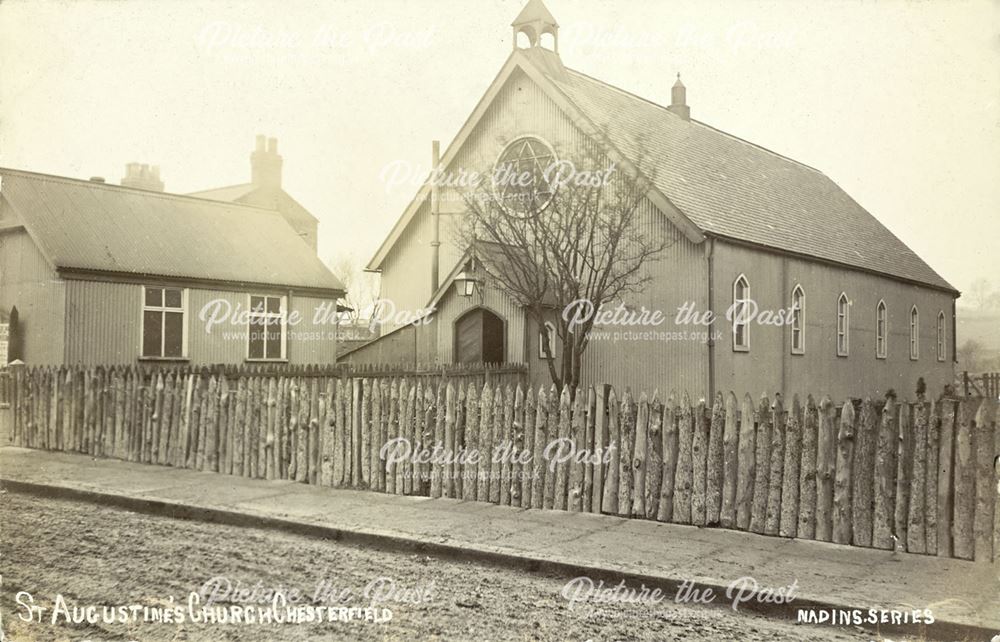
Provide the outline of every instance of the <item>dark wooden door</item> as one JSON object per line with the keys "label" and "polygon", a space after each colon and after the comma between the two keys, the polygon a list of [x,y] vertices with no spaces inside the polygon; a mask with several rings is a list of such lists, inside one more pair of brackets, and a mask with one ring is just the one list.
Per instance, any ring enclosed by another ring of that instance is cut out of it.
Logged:
{"label": "dark wooden door", "polygon": [[489,311],[483,310],[483,319],[482,361],[486,363],[500,363],[504,362],[504,352],[505,342],[504,323],[502,319]]}
{"label": "dark wooden door", "polygon": [[475,309],[468,312],[458,319],[455,326],[455,352],[452,359],[457,363],[477,363],[481,361],[482,351],[482,309]]}
{"label": "dark wooden door", "polygon": [[505,325],[503,319],[486,309],[477,308],[467,312],[455,322],[455,341],[453,361],[457,363],[503,363],[505,354]]}

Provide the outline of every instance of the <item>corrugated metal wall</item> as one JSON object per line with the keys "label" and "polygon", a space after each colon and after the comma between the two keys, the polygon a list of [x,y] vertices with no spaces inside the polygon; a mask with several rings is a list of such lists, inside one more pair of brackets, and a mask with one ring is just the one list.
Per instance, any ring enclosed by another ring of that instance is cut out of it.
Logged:
{"label": "corrugated metal wall", "polygon": [[121,365],[134,364],[139,354],[141,342],[142,286],[135,284],[71,280],[66,282],[66,363],[90,365]]}
{"label": "corrugated metal wall", "polygon": [[225,323],[212,327],[210,333],[206,331],[206,325],[199,317],[204,307],[214,300],[221,299],[234,311],[238,308],[246,311],[248,304],[247,294],[242,292],[196,289],[191,288],[189,292],[188,339],[188,353],[192,363],[197,364],[228,363],[243,363],[247,354],[247,329],[245,325]]}
{"label": "corrugated metal wall", "polygon": [[[750,281],[751,296],[762,311],[791,307],[791,293],[796,284],[801,284],[805,293],[805,355],[791,355],[789,328],[751,324],[749,352],[739,353],[732,350],[731,324],[723,318],[718,324],[723,331],[717,350],[717,386],[722,390],[734,388],[737,392],[799,394],[829,394],[836,400],[867,395],[880,396],[891,388],[901,395],[913,396],[918,377],[924,377],[929,393],[937,394],[953,377],[951,294],[873,275],[719,242],[716,249],[715,275],[718,313],[723,316],[732,302],[732,282],[743,272]],[[836,340],[837,300],[843,291],[850,300],[849,356],[837,357]],[[888,315],[887,359],[875,358],[875,312],[879,299],[885,299]],[[915,303],[920,311],[920,359],[909,359],[909,311]],[[947,333],[945,362],[938,361],[936,351],[936,324],[938,312],[945,312]]]}
{"label": "corrugated metal wall", "polygon": [[[593,339],[584,357],[584,383],[612,382],[616,385],[647,389],[675,387],[703,395],[707,388],[707,346],[700,340],[629,339],[610,335]],[[518,136],[536,135],[550,142],[559,151],[576,148],[587,140],[552,100],[524,74],[517,71],[503,88],[449,169],[489,169],[505,145]],[[645,235],[669,235],[674,242],[660,261],[648,266],[654,280],[644,293],[624,302],[628,305],[661,310],[672,319],[677,307],[687,300],[696,300],[706,307],[707,269],[701,247],[682,238],[652,204],[644,201],[641,223]],[[424,206],[385,261],[382,278],[382,295],[400,305],[423,306],[430,295],[430,219]],[[549,380],[546,367],[537,358],[537,327],[526,334],[525,314],[499,293],[487,290],[483,303],[507,321],[507,359],[530,362],[533,380],[541,385]],[[479,301],[448,294],[439,306],[436,317],[439,357],[442,362],[452,361],[454,320]],[[461,254],[454,240],[457,217],[444,217],[442,224],[442,277],[454,267]],[[459,201],[461,197],[452,190],[442,190],[442,203]],[[670,328],[662,327],[651,329],[664,332]]]}
{"label": "corrugated metal wall", "polygon": [[[380,298],[390,302],[396,312],[413,312],[425,306],[431,297],[431,260],[430,243],[432,239],[432,231],[429,217],[426,212],[426,207],[422,207],[400,238],[395,248],[387,257],[384,263],[380,281]],[[401,325],[392,321],[391,316],[381,327],[382,334],[387,334]],[[448,274],[450,267],[442,268],[442,278]]]}
{"label": "corrugated metal wall", "polygon": [[[142,285],[134,284],[72,280],[66,282],[67,302],[66,363],[75,364],[135,364],[140,354],[141,343]],[[189,288],[187,323],[189,360],[192,365],[227,363],[242,363],[246,357],[246,325],[227,323],[216,325],[208,332],[200,315],[205,306],[218,299],[226,302],[233,311],[247,309],[247,293],[230,291]],[[325,300],[292,295],[289,304],[289,314],[297,311],[303,321],[288,328],[287,356],[291,364],[333,364],[336,360],[336,325],[314,322],[315,309]]]}
{"label": "corrugated metal wall", "polygon": [[[640,220],[642,234],[648,238],[666,237],[671,244],[664,252],[660,260],[648,263],[646,268],[652,280],[641,294],[631,296],[622,301],[629,310],[639,312],[643,309],[661,312],[667,321],[657,326],[620,326],[596,328],[583,359],[583,384],[610,383],[621,389],[625,387],[652,392],[658,388],[663,396],[673,388],[679,392],[686,390],[696,398],[708,393],[707,369],[708,357],[707,337],[702,336],[705,328],[673,325],[678,307],[691,300],[703,309],[707,308],[707,263],[702,245],[689,242],[650,202],[645,200]],[[619,302],[613,302],[607,307],[614,308]]]}
{"label": "corrugated metal wall", "polygon": [[[716,349],[715,389],[760,392],[818,391],[841,397],[851,394],[880,394],[890,387],[910,393],[919,375],[936,389],[952,378],[950,295],[861,273],[719,244],[715,264],[716,313],[723,314],[731,302],[731,283],[741,271],[750,277],[753,297],[762,308],[789,307],[791,288],[800,281],[807,291],[807,351],[805,357],[790,355],[786,328],[753,328],[750,353],[733,353],[729,322],[718,321],[711,327],[674,325],[678,307],[690,301],[698,311],[708,311],[708,264],[704,245],[689,242],[679,235],[662,260],[648,267],[653,280],[644,292],[624,302],[632,309],[660,310],[670,321],[654,328],[611,327],[605,335],[594,334],[584,358],[584,384],[608,382],[637,389],[686,390],[696,398],[710,394],[708,332],[714,330],[722,334]],[[507,142],[521,135],[537,135],[549,141],[558,150],[582,143],[583,135],[548,97],[522,73],[513,74],[449,169],[489,167]],[[403,309],[418,309],[430,298],[430,224],[426,205],[412,222],[383,265],[382,294]],[[547,383],[548,375],[537,355],[537,327],[525,328],[524,313],[498,298],[490,298],[484,303],[508,321],[508,359],[530,362],[534,383]],[[451,361],[453,321],[473,302],[448,294],[436,315],[439,356],[442,362]],[[837,358],[835,348],[835,302],[842,289],[853,299],[850,358]],[[878,299],[885,297],[889,312],[889,359],[874,359],[874,310]],[[443,217],[441,278],[451,270],[461,253],[454,241],[455,217]],[[915,363],[908,358],[908,315],[911,303],[917,303],[921,312],[921,357]],[[663,216],[647,201],[642,219],[644,234],[677,234]],[[948,324],[947,359],[941,364],[934,354],[937,311],[944,310]],[[457,201],[457,195],[442,190],[442,201]],[[650,331],[644,336],[626,331]]]}
{"label": "corrugated metal wall", "polygon": [[[473,133],[447,169],[453,176],[462,170],[488,172],[505,145],[517,137],[532,134],[545,139],[559,151],[577,144],[582,140],[582,134],[556,105],[522,72],[516,71],[501,90]],[[382,265],[381,296],[392,301],[399,310],[415,310],[425,305],[431,298],[431,249],[432,229],[428,204],[424,203]],[[441,259],[440,272],[442,280],[450,273],[465,251],[457,239],[457,227],[461,222],[458,216],[445,216],[441,220]],[[452,189],[441,189],[442,212],[456,211],[462,209],[462,195]],[[387,324],[382,331],[389,332],[399,326]]]}
{"label": "corrugated metal wall", "polygon": [[23,333],[24,360],[31,365],[58,364],[62,362],[64,347],[64,313],[66,302],[65,285],[57,276],[25,231],[16,231],[0,234],[0,308],[9,313],[11,306],[18,306],[19,324]]}
{"label": "corrugated metal wall", "polygon": [[506,295],[494,287],[487,285],[469,297],[458,296],[452,288],[442,299],[435,315],[440,362],[449,363],[453,362],[455,322],[467,311],[479,307],[487,308],[505,321],[505,361],[512,363],[520,363],[525,361],[524,344],[525,316],[522,310]]}
{"label": "corrugated metal wall", "polygon": [[[335,317],[336,301],[292,294],[289,304],[289,315],[296,311],[302,321],[288,329],[287,354],[289,362],[293,364],[336,364],[337,349]],[[331,305],[334,312],[330,313]]]}

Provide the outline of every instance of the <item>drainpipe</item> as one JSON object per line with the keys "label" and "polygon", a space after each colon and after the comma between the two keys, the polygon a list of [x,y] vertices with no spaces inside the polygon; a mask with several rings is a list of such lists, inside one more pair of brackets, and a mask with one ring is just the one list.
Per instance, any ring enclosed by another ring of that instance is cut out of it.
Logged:
{"label": "drainpipe", "polygon": [[438,140],[433,140],[432,145],[431,199],[430,207],[433,224],[433,238],[431,244],[432,251],[431,282],[432,286],[431,291],[432,295],[437,292],[440,284],[439,278],[440,260],[440,223],[439,180],[438,173],[440,162],[440,144]]}
{"label": "drainpipe", "polygon": [[956,308],[957,298],[953,294],[951,302],[951,322],[952,333],[951,342],[952,360],[953,364],[958,362],[957,355],[957,317]]}
{"label": "drainpipe", "polygon": [[[786,326],[781,326],[780,330],[782,334],[782,351],[781,390],[782,394],[785,399],[791,399],[791,390],[788,389],[788,372],[791,362],[791,332],[786,330]],[[780,308],[786,300],[791,306],[792,302],[791,298],[784,299],[785,295],[791,297],[789,262],[788,257],[782,257],[783,285],[783,290],[781,294],[781,301]]]}
{"label": "drainpipe", "polygon": [[[708,352],[708,395],[706,401],[713,404],[715,389],[715,344],[714,333],[716,324],[714,321],[710,328],[707,342]],[[708,291],[708,308],[714,313],[715,308],[714,301],[714,240],[711,236],[706,239],[705,253],[707,259],[708,279],[707,277]]]}
{"label": "drainpipe", "polygon": [[282,339],[285,348],[284,353],[285,362],[291,364],[291,359],[292,346],[288,338],[289,328],[287,323],[287,319],[290,312],[293,301],[293,289],[287,289],[284,325],[284,331]]}

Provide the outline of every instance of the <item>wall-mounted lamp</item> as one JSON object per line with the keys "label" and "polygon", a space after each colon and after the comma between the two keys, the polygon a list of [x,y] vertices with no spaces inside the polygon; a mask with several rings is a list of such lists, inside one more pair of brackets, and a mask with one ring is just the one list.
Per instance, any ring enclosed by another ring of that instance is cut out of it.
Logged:
{"label": "wall-mounted lamp", "polygon": [[463,271],[455,277],[454,281],[457,294],[463,297],[470,297],[474,294],[477,283],[477,280],[474,273],[467,271]]}

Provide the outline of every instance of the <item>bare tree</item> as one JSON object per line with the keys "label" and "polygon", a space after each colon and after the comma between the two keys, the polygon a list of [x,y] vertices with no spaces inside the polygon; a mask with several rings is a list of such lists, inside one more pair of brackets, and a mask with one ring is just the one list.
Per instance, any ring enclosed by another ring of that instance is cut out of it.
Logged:
{"label": "bare tree", "polygon": [[957,355],[959,364],[962,369],[970,372],[978,372],[982,369],[982,364],[985,348],[982,343],[974,339],[968,339],[958,347]]}
{"label": "bare tree", "polygon": [[670,233],[651,233],[640,225],[645,197],[651,187],[647,179],[619,171],[607,157],[588,150],[577,150],[567,159],[558,161],[537,150],[513,155],[505,168],[503,159],[491,170],[490,178],[464,193],[467,215],[461,218],[459,237],[471,248],[476,261],[489,273],[492,283],[511,297],[543,331],[549,322],[555,326],[556,342],[560,344],[559,359],[546,331],[540,332],[541,347],[552,382],[558,387],[579,385],[584,354],[588,347],[597,309],[643,290],[651,279],[646,264],[659,259],[673,242]]}
{"label": "bare tree", "polygon": [[361,269],[361,264],[354,256],[347,255],[331,259],[329,263],[330,270],[343,284],[346,292],[343,301],[344,305],[350,309],[340,313],[341,320],[354,325],[373,316],[373,309],[377,302],[379,292],[378,275],[365,272]]}

